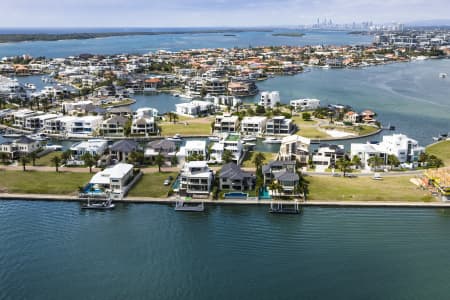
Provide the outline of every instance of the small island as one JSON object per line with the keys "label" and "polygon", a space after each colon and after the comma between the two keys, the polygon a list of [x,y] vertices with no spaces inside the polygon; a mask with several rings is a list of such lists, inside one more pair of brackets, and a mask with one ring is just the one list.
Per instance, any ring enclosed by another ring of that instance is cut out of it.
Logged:
{"label": "small island", "polygon": [[289,37],[302,37],[306,34],[303,33],[293,32],[289,32],[285,33],[273,33],[272,36]]}

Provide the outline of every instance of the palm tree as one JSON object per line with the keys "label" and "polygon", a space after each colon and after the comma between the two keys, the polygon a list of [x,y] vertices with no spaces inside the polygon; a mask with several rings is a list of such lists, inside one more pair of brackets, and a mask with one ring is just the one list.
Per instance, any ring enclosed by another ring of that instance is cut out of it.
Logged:
{"label": "palm tree", "polygon": [[26,171],[26,166],[29,162],[30,161],[28,156],[25,155],[21,156],[20,161],[20,162],[23,168],[23,171]]}
{"label": "palm tree", "polygon": [[172,119],[174,124],[179,120],[179,116],[175,113],[173,113]]}
{"label": "palm tree", "polygon": [[92,168],[95,164],[95,160],[93,156],[88,152],[87,152],[82,156],[82,160],[83,160],[85,165],[89,167],[89,172],[92,173]]}
{"label": "palm tree", "polygon": [[359,156],[358,155],[354,155],[351,162],[353,163],[351,164],[357,167],[360,167],[361,165],[361,160]]}
{"label": "palm tree", "polygon": [[67,161],[71,159],[72,154],[70,150],[69,149],[65,151],[64,151],[61,156],[62,161],[65,163],[67,163]]}
{"label": "palm tree", "polygon": [[8,161],[9,157],[9,155],[8,154],[4,152],[0,152],[0,158],[3,164],[6,165]]}
{"label": "palm tree", "polygon": [[352,164],[350,160],[345,157],[343,157],[339,159],[338,160],[336,163],[337,168],[343,172],[343,176],[345,177],[346,173],[350,171],[351,170],[350,168]]}
{"label": "palm tree", "polygon": [[29,158],[31,161],[33,166],[35,166],[35,162],[37,158],[37,154],[34,150],[33,152],[29,153]]}
{"label": "palm tree", "polygon": [[158,171],[161,172],[161,168],[163,165],[165,161],[165,160],[164,156],[160,153],[155,157],[155,162],[158,167]]}
{"label": "palm tree", "polygon": [[226,163],[229,163],[233,161],[234,157],[233,153],[230,150],[226,149],[223,152],[222,157],[222,161]]}
{"label": "palm tree", "polygon": [[396,167],[400,165],[400,162],[398,158],[394,155],[388,155],[387,162],[389,166],[394,167],[392,166]]}
{"label": "palm tree", "polygon": [[259,153],[256,153],[253,159],[253,163],[255,164],[256,169],[262,168],[261,167],[265,159],[265,157],[261,152],[257,152]]}
{"label": "palm tree", "polygon": [[178,165],[178,158],[175,156],[173,156],[170,160],[172,168],[173,167],[175,166]]}
{"label": "palm tree", "polygon": [[54,156],[51,160],[51,161],[54,165],[57,173],[58,171],[59,173],[59,169],[58,169],[61,163],[61,159],[59,155]]}
{"label": "palm tree", "polygon": [[374,156],[368,159],[368,163],[371,167],[375,168],[380,166],[384,163],[384,159],[379,156],[375,155],[377,156]]}

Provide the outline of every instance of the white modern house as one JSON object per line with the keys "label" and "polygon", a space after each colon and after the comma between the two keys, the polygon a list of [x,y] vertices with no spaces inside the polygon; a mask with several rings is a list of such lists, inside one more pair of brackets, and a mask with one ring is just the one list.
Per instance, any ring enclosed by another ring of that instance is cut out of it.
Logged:
{"label": "white modern house", "polygon": [[259,105],[260,105],[266,108],[273,108],[275,107],[277,103],[280,103],[280,96],[278,91],[273,91],[271,92],[265,91],[261,93],[261,95]]}
{"label": "white modern house", "polygon": [[222,159],[223,152],[226,150],[230,151],[233,155],[233,161],[238,164],[240,163],[243,157],[243,150],[244,148],[240,138],[240,134],[227,134],[218,142],[216,142],[211,146],[209,156],[211,162],[219,162],[219,163],[223,162]]}
{"label": "white modern house", "polygon": [[214,130],[214,132],[219,133],[233,133],[238,131],[239,124],[239,120],[238,116],[233,116],[229,114],[222,114],[224,115],[219,115],[215,117]]}
{"label": "white modern house", "polygon": [[94,187],[99,188],[109,193],[110,197],[115,200],[121,200],[126,194],[129,188],[130,188],[129,183],[133,177],[133,165],[124,163],[119,163],[110,168],[107,168],[95,174],[92,178],[89,183]]}
{"label": "white modern house", "polygon": [[82,156],[87,153],[88,153],[93,156],[102,155],[108,148],[108,144],[107,140],[99,139],[88,139],[90,140],[82,141],[80,142],[75,144],[70,147],[70,150],[72,154],[73,164],[77,164],[77,162],[81,162],[82,164]]}
{"label": "white modern house", "polygon": [[352,158],[355,156],[359,157],[361,163],[361,167],[369,172],[371,168],[368,162],[369,159],[376,156],[382,158],[384,163],[387,163],[387,154],[385,151],[384,147],[382,147],[378,144],[364,143],[351,143],[351,149],[350,153]]}
{"label": "white modern house", "polygon": [[318,99],[310,99],[306,98],[304,99],[300,99],[292,100],[291,99],[290,104],[294,109],[296,111],[306,111],[313,110],[317,109],[320,105],[320,100]]}
{"label": "white modern house", "polygon": [[285,161],[294,161],[298,160],[302,166],[306,166],[309,161],[309,150],[311,139],[296,135],[291,135],[283,138],[278,155],[278,160]]}
{"label": "white modern house", "polygon": [[207,154],[207,148],[206,141],[198,140],[187,140],[185,146],[181,147],[179,153],[176,155],[182,158],[186,158],[193,155],[200,155],[204,158],[206,158]]}
{"label": "white modern house", "polygon": [[284,116],[276,116],[268,120],[266,124],[266,134],[269,135],[290,135],[294,129],[294,125],[291,119],[288,119]]}
{"label": "white modern house", "polygon": [[138,108],[133,114],[133,118],[138,119],[136,118],[147,117],[158,117],[158,113],[159,113],[157,109],[149,107],[140,107],[142,108]]}
{"label": "white modern house", "polygon": [[266,128],[267,117],[259,116],[255,116],[251,117],[244,117],[241,122],[241,132],[245,135],[256,135],[263,134]]}
{"label": "white modern house", "polygon": [[180,103],[175,105],[176,107],[176,113],[182,115],[196,117],[205,115],[209,115],[209,114],[214,112],[215,108],[214,104],[206,101],[195,100],[188,103]]}
{"label": "white modern house", "polygon": [[154,117],[147,117],[143,116],[138,118],[133,119],[131,129],[131,134],[134,135],[142,135],[146,136],[154,134],[157,132],[156,122]]}
{"label": "white modern house", "polygon": [[208,166],[206,161],[193,161],[185,163],[180,173],[180,184],[179,191],[180,195],[190,195],[200,197],[208,197],[211,190],[212,185],[213,181],[213,172]]}
{"label": "white modern house", "polygon": [[380,144],[385,150],[387,154],[395,155],[401,163],[414,163],[418,161],[420,154],[424,152],[425,148],[420,146],[416,140],[412,139],[407,136],[403,134],[394,134],[390,136],[383,136],[382,142]]}
{"label": "white modern house", "polygon": [[27,117],[25,120],[25,124],[24,128],[26,129],[33,130],[39,130],[44,129],[46,122],[49,120],[55,119],[62,116],[61,114],[47,113],[40,113],[42,114],[37,114],[33,116]]}
{"label": "white modern house", "polygon": [[330,168],[334,168],[338,159],[343,158],[345,154],[344,147],[343,145],[336,145],[322,144],[312,153],[312,160],[315,167],[316,171],[321,172],[325,171],[325,169]]}
{"label": "white modern house", "polygon": [[0,144],[0,152],[7,154],[9,159],[14,160],[18,158],[23,155],[27,155],[39,149],[40,145],[39,141],[23,136],[13,141],[6,141]]}
{"label": "white modern house", "polygon": [[40,114],[44,114],[42,112],[38,112],[28,109],[19,109],[21,110],[13,111],[10,115],[12,116],[13,120],[13,126],[16,127],[20,128],[24,128],[26,124],[26,119]]}

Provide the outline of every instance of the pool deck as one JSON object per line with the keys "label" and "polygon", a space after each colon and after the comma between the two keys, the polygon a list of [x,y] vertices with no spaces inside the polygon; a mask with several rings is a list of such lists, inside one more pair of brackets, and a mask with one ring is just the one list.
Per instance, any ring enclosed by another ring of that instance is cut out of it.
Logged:
{"label": "pool deck", "polygon": [[[302,206],[340,207],[399,207],[422,208],[450,208],[450,202],[416,202],[394,201],[326,201],[312,200],[314,201],[298,202]],[[36,201],[58,201],[81,202],[87,201],[85,199],[81,199],[75,195],[59,195],[37,194],[20,194],[0,193],[0,200],[13,200]],[[225,200],[193,199],[188,202],[195,203],[203,202],[210,205],[269,205],[271,200],[239,200],[235,199]],[[118,201],[113,201],[120,203],[147,203],[174,204],[176,201],[176,197],[166,198],[127,197],[125,199]],[[293,204],[293,201],[276,201],[274,202],[285,204]]]}

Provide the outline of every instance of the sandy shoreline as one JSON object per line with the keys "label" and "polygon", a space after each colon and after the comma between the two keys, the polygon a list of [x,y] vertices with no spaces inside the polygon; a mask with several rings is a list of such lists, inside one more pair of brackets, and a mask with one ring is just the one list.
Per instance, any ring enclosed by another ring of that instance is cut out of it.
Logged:
{"label": "sandy shoreline", "polygon": [[[305,202],[298,202],[302,206],[342,207],[399,207],[422,208],[450,208],[450,202],[416,202],[394,201],[343,201],[309,200]],[[57,201],[80,202],[86,201],[86,199],[81,199],[76,196],[57,195],[37,194],[20,194],[0,193],[0,200],[46,201]],[[203,202],[209,205],[270,205],[270,201],[266,200],[220,200],[198,199],[194,199],[189,202],[196,203]],[[134,197],[128,197],[120,201],[113,201],[119,203],[148,203],[173,204],[176,202],[176,198],[156,198]],[[277,203],[292,204],[294,201],[276,201]]]}

